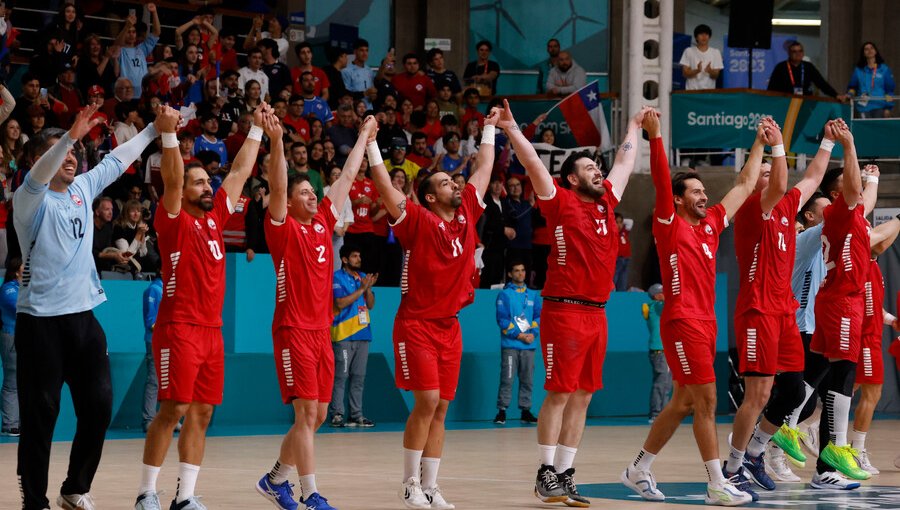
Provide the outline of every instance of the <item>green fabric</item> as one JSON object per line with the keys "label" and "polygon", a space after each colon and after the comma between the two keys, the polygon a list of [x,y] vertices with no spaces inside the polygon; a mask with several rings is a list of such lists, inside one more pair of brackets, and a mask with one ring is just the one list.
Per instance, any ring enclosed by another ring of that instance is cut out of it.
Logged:
{"label": "green fabric", "polygon": [[652,300],[647,304],[649,308],[649,317],[647,320],[647,324],[649,332],[649,350],[663,350],[663,346],[660,333],[660,319],[663,307],[663,301]]}

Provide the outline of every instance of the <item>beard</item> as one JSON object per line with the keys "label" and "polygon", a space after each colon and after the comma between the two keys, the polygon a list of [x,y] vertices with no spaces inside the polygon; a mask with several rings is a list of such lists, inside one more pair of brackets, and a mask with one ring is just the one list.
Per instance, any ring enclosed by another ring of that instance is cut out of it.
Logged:
{"label": "beard", "polygon": [[450,201],[450,204],[452,208],[456,208],[460,207],[462,203],[462,199],[461,195],[458,195],[454,194]]}
{"label": "beard", "polygon": [[576,189],[578,192],[595,200],[602,198],[604,196],[606,189],[602,185],[599,189],[594,187],[591,182],[579,179]]}
{"label": "beard", "polygon": [[212,194],[202,194],[198,199],[189,201],[191,204],[199,208],[205,212],[209,212],[213,210],[214,206],[214,203]]}

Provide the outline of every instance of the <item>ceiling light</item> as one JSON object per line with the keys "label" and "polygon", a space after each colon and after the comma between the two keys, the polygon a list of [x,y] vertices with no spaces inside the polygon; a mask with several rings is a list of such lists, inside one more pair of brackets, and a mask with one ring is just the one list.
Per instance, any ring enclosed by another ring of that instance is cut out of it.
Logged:
{"label": "ceiling light", "polygon": [[821,19],[802,19],[780,18],[773,18],[772,21],[773,26],[821,26]]}

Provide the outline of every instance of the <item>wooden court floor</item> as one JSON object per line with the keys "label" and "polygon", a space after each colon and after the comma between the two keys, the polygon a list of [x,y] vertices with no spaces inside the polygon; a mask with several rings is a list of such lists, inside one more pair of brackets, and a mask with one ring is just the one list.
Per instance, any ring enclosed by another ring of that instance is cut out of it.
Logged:
{"label": "wooden court floor", "polygon": [[[544,505],[531,495],[536,467],[536,433],[533,427],[448,431],[439,481],[448,500],[461,509],[518,509],[559,508],[563,505]],[[403,508],[396,495],[401,475],[401,432],[377,432],[322,434],[317,438],[318,488],[340,510],[368,509],[375,510]],[[210,437],[197,491],[210,510],[271,509],[271,505],[254,492],[253,485],[275,460],[280,442],[279,436]],[[625,499],[618,483],[619,475],[638,450],[648,430],[648,426],[594,426],[587,429],[576,459],[576,479],[584,494],[590,491],[594,508],[659,509],[662,505]],[[877,420],[869,434],[868,447],[873,462],[883,473],[865,482],[864,486],[889,486],[863,502],[858,494],[814,492],[826,503],[805,502],[799,508],[900,508],[900,471],[892,462],[900,452],[900,420]],[[99,509],[132,509],[140,475],[143,440],[108,440],[92,492]],[[653,465],[659,483],[705,481],[705,476],[689,426],[683,425]],[[14,509],[20,506],[15,474],[16,444],[0,444],[0,509]],[[60,442],[53,445],[50,475],[51,504],[65,473],[70,443]],[[174,441],[159,480],[165,507],[174,494],[177,465],[177,454]],[[726,438],[730,427],[719,424],[720,452],[727,454]],[[812,473],[812,461],[807,468],[795,471],[807,482]],[[684,503],[668,502],[663,508],[692,508]],[[782,508],[781,504],[775,502],[753,505],[760,508]],[[695,494],[702,485],[695,483],[689,487]],[[802,493],[798,484],[793,492]]]}

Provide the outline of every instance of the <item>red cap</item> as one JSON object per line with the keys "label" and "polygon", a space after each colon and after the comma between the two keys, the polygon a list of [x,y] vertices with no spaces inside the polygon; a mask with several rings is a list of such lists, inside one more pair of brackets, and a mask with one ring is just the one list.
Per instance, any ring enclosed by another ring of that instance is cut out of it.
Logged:
{"label": "red cap", "polygon": [[105,97],[105,92],[103,88],[99,85],[92,85],[88,90],[88,96],[100,95]]}

